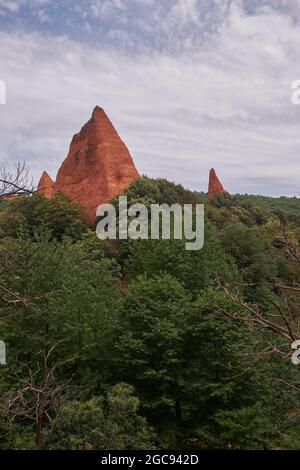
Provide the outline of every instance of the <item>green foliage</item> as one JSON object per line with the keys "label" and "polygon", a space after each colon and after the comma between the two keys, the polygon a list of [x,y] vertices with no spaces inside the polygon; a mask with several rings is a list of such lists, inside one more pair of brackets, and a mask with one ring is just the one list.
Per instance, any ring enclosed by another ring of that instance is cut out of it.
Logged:
{"label": "green foliage", "polygon": [[238,275],[233,261],[230,257],[226,255],[219,242],[213,229],[208,222],[205,225],[205,241],[203,249],[195,251],[186,250],[185,244],[186,240],[141,240],[129,243],[129,252],[125,266],[125,273],[129,280],[134,279],[139,275],[144,274],[149,278],[160,273],[166,273],[170,274],[178,280],[189,291],[195,296],[203,289],[215,283],[216,275],[221,274],[227,279],[229,271],[234,278]]}
{"label": "green foliage", "polygon": [[270,410],[265,408],[263,404],[258,402],[253,405],[232,411],[224,410],[217,412],[213,417],[211,430],[207,427],[200,428],[197,433],[199,437],[209,443],[213,448],[220,449],[232,449],[236,450],[246,449],[255,450],[268,449],[272,442],[272,425],[270,421],[269,414]]}
{"label": "green foliage", "polygon": [[79,205],[70,202],[67,196],[62,193],[56,193],[50,200],[40,195],[36,194],[30,197],[19,197],[9,203],[0,213],[0,234],[16,237],[20,231],[27,233],[32,236],[38,230],[42,227],[44,231],[48,230],[52,237],[60,241],[65,237],[70,237],[76,240],[80,239],[86,228],[83,220],[85,216],[82,209]]}
{"label": "green foliage", "polygon": [[[90,259],[90,250],[84,251],[83,244],[79,247],[67,240],[60,243],[43,234],[35,238],[14,240],[4,239],[0,244],[0,251],[8,262],[5,267],[5,274],[1,280],[6,288],[17,293],[22,298],[28,299],[28,305],[19,304],[3,307],[0,321],[2,338],[7,344],[9,352],[9,366],[13,369],[16,360],[30,364],[34,363],[36,354],[48,347],[58,344],[57,359],[66,362],[64,369],[66,374],[77,370],[75,377],[77,381],[90,377],[86,385],[86,390],[101,382],[101,376],[110,371],[109,367],[105,367],[106,361],[110,354],[109,349],[113,339],[113,330],[117,322],[122,296],[119,286],[119,269],[113,259],[101,258],[96,261]],[[101,371],[100,375],[94,375],[95,369]],[[95,234],[95,246],[97,241]]]}
{"label": "green foliage", "polygon": [[197,204],[205,202],[203,196],[197,194],[185,189],[182,185],[173,183],[165,179],[158,178],[154,180],[159,189],[160,194],[159,195],[158,203],[171,205],[177,203],[181,205],[186,204]]}
{"label": "green foliage", "polygon": [[49,430],[46,434],[46,447],[51,449],[68,450],[121,450],[152,449],[151,445],[152,435],[145,419],[138,415],[139,402],[138,398],[134,396],[132,387],[123,383],[116,385],[108,392],[106,396],[95,397],[86,402],[70,401],[63,406],[58,416]]}
{"label": "green foliage", "polygon": [[125,191],[124,195],[126,195],[128,199],[129,204],[133,204],[137,202],[143,203],[147,206],[158,201],[159,197],[159,189],[154,181],[146,177],[138,179],[131,184]]}
{"label": "green foliage", "polygon": [[[143,407],[158,431],[161,439],[165,439],[170,446],[188,446],[189,439],[198,440],[198,446],[215,446],[215,441],[209,436],[217,436],[215,416],[227,416],[229,420],[234,420],[240,409],[254,406],[262,393],[269,394],[261,381],[268,373],[268,368],[262,368],[261,374],[245,368],[245,362],[239,354],[251,347],[255,349],[255,341],[250,332],[231,322],[215,314],[217,307],[238,312],[238,307],[211,287],[195,301],[179,282],[168,275],[150,278],[141,278],[131,285],[125,302],[122,316],[120,337],[117,346],[119,353],[119,369],[126,380],[134,384],[142,401]],[[261,428],[257,428],[257,435],[265,436],[264,444],[267,444],[267,433],[263,428],[265,420],[261,419]],[[245,422],[243,432],[247,433],[249,423]],[[223,440],[218,441],[221,447],[227,443]],[[230,431],[224,426],[224,436]],[[233,378],[240,377],[240,381]]]}
{"label": "green foliage", "polygon": [[267,239],[264,233],[256,227],[248,228],[241,224],[230,224],[225,227],[221,233],[221,242],[226,252],[234,258],[242,274],[245,281],[250,282],[260,282],[269,280],[277,276],[277,265],[273,247],[269,239]]}
{"label": "green foliage", "polygon": [[168,180],[160,178],[156,179],[151,179],[145,176],[144,176],[133,182],[123,193],[128,197],[128,202],[131,204],[138,202],[142,203],[148,206],[153,203],[166,204],[171,205],[175,203],[181,204],[194,204],[203,202],[203,198],[196,194],[186,189],[182,186],[168,181]]}
{"label": "green foliage", "polygon": [[9,420],[9,416],[7,412],[3,410],[0,410],[0,450],[20,450],[25,449],[34,448],[34,433],[31,425],[24,425],[24,423],[17,423],[12,427]]}
{"label": "green foliage", "polygon": [[236,195],[236,198],[239,204],[243,205],[247,204],[253,206],[253,205],[262,209],[270,212],[277,211],[281,211],[287,215],[298,215],[300,208],[300,199],[296,197],[290,197],[282,196],[277,198],[258,195]]}
{"label": "green foliage", "polygon": [[[8,394],[19,392],[27,383],[29,370],[36,370],[37,362],[51,347],[55,347],[49,366],[55,369],[50,385],[67,384],[51,414],[53,423],[46,419],[41,429],[47,449],[130,449],[153,448],[154,435],[157,448],[202,449],[237,449],[300,448],[300,436],[298,414],[299,391],[281,385],[298,381],[299,370],[279,354],[260,354],[265,344],[274,344],[274,352],[290,345],[265,330],[259,331],[231,319],[245,315],[244,310],[226,295],[215,281],[258,284],[255,288],[245,286],[240,289],[241,297],[274,315],[279,315],[273,303],[289,309],[296,323],[299,315],[299,296],[292,291],[285,295],[281,289],[267,289],[265,283],[274,280],[282,284],[299,282],[299,266],[283,257],[284,239],[277,234],[281,225],[291,224],[294,247],[299,246],[300,222],[297,212],[299,199],[219,195],[209,201],[203,193],[195,193],[166,180],[142,177],[127,188],[128,203],[192,204],[205,202],[205,247],[198,251],[186,251],[185,240],[143,240],[114,243],[101,241],[83,222],[84,216],[79,206],[73,204],[61,193],[49,200],[37,195],[0,203],[0,338],[6,342],[8,365],[0,368],[0,427],[1,449],[35,449],[36,424],[28,418],[15,419],[11,427],[7,403]],[[42,386],[45,366],[34,375],[38,385]],[[281,210],[280,220],[273,215],[272,210]],[[219,312],[230,312],[230,320]]]}
{"label": "green foliage", "polygon": [[83,234],[81,239],[77,241],[75,246],[75,250],[78,251],[79,256],[83,255],[87,259],[91,261],[98,261],[105,258],[113,259],[114,257],[112,249],[108,242],[101,240],[95,236],[95,231],[90,229],[85,233]]}
{"label": "green foliage", "polygon": [[130,382],[137,386],[137,390],[142,393],[143,405],[153,409],[169,408],[174,406],[176,399],[180,394],[178,387],[180,380],[181,361],[180,349],[186,309],[190,298],[182,286],[174,279],[167,275],[147,280],[143,278],[132,284],[128,292],[124,305],[122,316],[120,337],[117,346],[119,353],[120,367]]}

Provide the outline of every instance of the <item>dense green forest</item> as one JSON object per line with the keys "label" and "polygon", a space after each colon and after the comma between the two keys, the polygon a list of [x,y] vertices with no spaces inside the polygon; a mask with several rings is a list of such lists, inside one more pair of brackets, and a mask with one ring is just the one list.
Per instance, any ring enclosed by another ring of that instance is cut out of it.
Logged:
{"label": "dense green forest", "polygon": [[115,243],[98,240],[94,228],[84,225],[82,209],[58,193],[49,201],[38,194],[0,201],[0,337],[7,345],[7,366],[0,366],[0,449],[300,449],[300,369],[291,362],[291,343],[298,337],[300,277],[299,266],[300,200],[296,198],[268,198],[257,196],[220,194],[209,200],[205,194],[192,192],[165,180],[143,177],[132,184],[126,191],[128,203],[205,204],[205,244],[201,251],[185,251],[185,240],[126,240]]}

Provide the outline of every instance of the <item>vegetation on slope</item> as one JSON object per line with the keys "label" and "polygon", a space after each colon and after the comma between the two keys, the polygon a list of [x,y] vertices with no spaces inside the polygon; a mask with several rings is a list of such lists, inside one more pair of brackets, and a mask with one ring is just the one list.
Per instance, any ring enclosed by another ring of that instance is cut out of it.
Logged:
{"label": "vegetation on slope", "polygon": [[[204,203],[206,212],[205,247],[202,251],[188,252],[181,240],[148,240],[124,241],[113,245],[97,239],[95,232],[83,224],[81,210],[60,193],[51,200],[35,195],[0,202],[0,332],[7,346],[8,365],[0,368],[0,422],[1,448],[94,449],[186,448],[193,449],[221,448],[230,449],[300,448],[298,368],[291,363],[289,356],[291,341],[281,337],[287,312],[290,324],[297,323],[299,307],[299,265],[287,255],[285,240],[280,234],[281,227],[288,227],[292,245],[297,253],[300,225],[297,210],[298,199],[275,199],[247,196],[218,195],[209,201],[204,194],[195,193],[162,179],[154,180],[144,177],[131,185],[126,191],[129,203]],[[266,323],[270,314],[279,328],[257,327],[250,321],[260,314]],[[245,311],[245,305],[257,309],[250,318]],[[239,297],[234,296],[228,286],[238,289]],[[275,286],[294,286],[293,292]],[[126,289],[120,286],[125,275]],[[280,317],[278,305],[284,314]]]}

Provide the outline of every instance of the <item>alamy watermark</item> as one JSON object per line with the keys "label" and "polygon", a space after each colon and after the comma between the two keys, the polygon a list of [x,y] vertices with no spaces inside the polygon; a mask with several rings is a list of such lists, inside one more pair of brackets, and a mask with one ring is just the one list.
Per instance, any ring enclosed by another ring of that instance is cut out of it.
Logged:
{"label": "alamy watermark", "polygon": [[292,104],[297,105],[299,105],[300,103],[300,80],[296,80],[292,82],[291,87],[294,90],[291,96],[291,100]]}
{"label": "alamy watermark", "polygon": [[[291,360],[294,365],[299,365],[300,363],[300,340],[297,340],[292,343],[291,347],[294,351],[291,356]],[[6,357],[6,345],[4,341],[0,340],[0,365],[5,365],[7,364]]]}
{"label": "alamy watermark", "polygon": [[300,340],[297,340],[293,342],[291,346],[292,349],[295,350],[292,354],[291,359],[293,364],[295,365],[299,365],[300,363]]}
{"label": "alamy watermark", "polygon": [[149,210],[144,204],[138,203],[134,204],[128,207],[126,196],[119,196],[118,215],[115,206],[109,203],[100,205],[97,210],[97,217],[101,217],[96,228],[96,232],[99,239],[121,240],[132,239],[130,240],[146,239],[159,240],[182,239],[186,240],[185,247],[186,250],[199,250],[203,248],[204,244],[204,204],[198,204],[194,205],[190,204],[174,204],[170,206],[166,204],[151,204]]}
{"label": "alamy watermark", "polygon": [[4,341],[0,340],[0,365],[6,365],[6,346]]}
{"label": "alamy watermark", "polygon": [[0,80],[0,105],[2,104],[6,104],[6,85],[4,81],[2,80]]}

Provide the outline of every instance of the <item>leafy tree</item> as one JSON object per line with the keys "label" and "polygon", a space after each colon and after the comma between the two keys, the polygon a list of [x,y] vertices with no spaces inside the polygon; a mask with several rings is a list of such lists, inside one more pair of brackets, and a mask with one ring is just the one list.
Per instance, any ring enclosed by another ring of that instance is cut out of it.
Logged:
{"label": "leafy tree", "polygon": [[157,202],[159,198],[159,189],[154,180],[150,180],[152,179],[145,177],[140,178],[135,181],[125,190],[124,195],[126,195],[128,199],[128,203],[133,204],[139,202],[143,203],[149,206],[149,204]]}
{"label": "leafy tree", "polygon": [[280,266],[284,265],[276,254],[270,238],[266,236],[266,233],[257,227],[248,228],[241,224],[229,224],[221,231],[221,243],[227,253],[234,258],[241,274],[242,278],[245,283],[256,283],[256,289],[248,289],[244,287],[247,299],[266,305],[270,299],[270,293],[264,288],[263,283],[271,280],[277,277]]}
{"label": "leafy tree", "polygon": [[[90,260],[90,254],[69,241],[59,242],[50,239],[46,233],[33,238],[16,240],[11,244],[9,239],[2,240],[0,247],[5,254],[4,260],[8,260],[5,266],[5,273],[2,277],[2,285],[10,291],[18,293],[18,298],[25,298],[26,302],[5,304],[0,312],[1,338],[7,343],[9,363],[8,367],[14,373],[18,373],[17,362],[24,362],[29,366],[35,363],[36,355],[54,345],[59,345],[55,359],[64,361],[65,365],[61,373],[65,377],[69,378],[76,369],[76,381],[80,383],[86,381],[84,389],[87,394],[89,389],[97,386],[105,374],[111,374],[109,365],[110,351],[122,298],[122,294],[119,285],[119,272],[115,261],[105,258],[96,261]],[[9,382],[8,387],[14,385]]]}
{"label": "leafy tree", "polygon": [[174,277],[190,292],[195,296],[203,289],[215,283],[216,276],[221,273],[226,277],[230,271],[233,277],[237,278],[237,272],[234,263],[230,257],[225,254],[219,242],[213,229],[207,221],[205,227],[205,240],[203,249],[196,251],[188,251],[185,246],[186,240],[146,240],[132,241],[129,245],[129,254],[125,266],[125,274],[129,280],[135,278],[139,275],[144,274],[149,278],[160,273],[168,273]]}
{"label": "leafy tree", "polygon": [[[240,307],[236,305],[221,292],[216,292],[212,286],[195,301],[177,281],[168,275],[161,275],[150,279],[140,278],[130,286],[121,318],[122,329],[117,346],[119,353],[119,369],[125,379],[135,385],[149,419],[155,426],[164,445],[190,447],[189,441],[200,447],[225,447],[232,443],[234,428],[220,421],[225,418],[233,423],[240,412],[246,418],[240,424],[246,437],[248,432],[247,446],[268,446],[273,436],[269,427],[264,429],[267,415],[271,416],[274,411],[271,406],[272,386],[266,383],[266,378],[273,374],[268,364],[263,365],[257,370],[249,365],[245,359],[250,346],[255,350],[257,339],[247,327],[242,328],[236,324],[216,315],[217,308],[229,309],[233,312],[240,312]],[[258,402],[266,404],[260,408],[262,415],[257,415],[256,432],[250,440],[249,422],[252,418],[251,410]],[[220,439],[216,425],[217,419],[225,434]],[[282,422],[274,416],[274,420],[280,428]]]}
{"label": "leafy tree", "polygon": [[180,374],[182,366],[181,348],[182,336],[185,319],[185,313],[188,306],[189,296],[178,282],[169,275],[164,275],[159,277],[155,276],[151,279],[141,278],[131,285],[126,298],[121,318],[121,329],[117,349],[119,353],[119,368],[124,377],[131,383],[136,386],[144,407],[159,416],[176,410],[176,403],[181,394],[180,379]]}
{"label": "leafy tree", "polygon": [[210,446],[221,449],[266,449],[272,446],[272,433],[273,427],[270,418],[270,408],[265,408],[261,401],[257,403],[234,410],[223,410],[219,411],[213,416],[211,428],[205,427],[199,429],[198,435],[210,443]]}
{"label": "leafy tree", "polygon": [[[299,306],[299,254],[300,218],[297,214],[298,199],[221,195],[209,201],[204,193],[195,193],[166,180],[142,177],[127,188],[128,203],[142,202],[148,207],[154,203],[178,204],[205,202],[206,220],[204,249],[194,252],[185,250],[185,240],[144,240],[113,243],[100,240],[83,222],[84,216],[79,206],[73,204],[61,193],[49,200],[37,195],[0,201],[0,337],[6,342],[8,365],[0,368],[0,426],[1,448],[35,448],[37,416],[39,429],[39,446],[43,445],[45,430],[47,447],[53,449],[129,449],[152,448],[154,436],[141,412],[155,429],[155,438],[160,448],[262,449],[267,448],[300,448],[298,408],[299,398],[298,370],[290,361],[290,340],[298,338]],[[47,368],[43,359],[53,347]],[[53,371],[50,386],[45,380],[48,371]]]}
{"label": "leafy tree", "polygon": [[[231,311],[233,315],[239,313],[240,307],[236,305],[221,292],[209,287],[195,302],[186,319],[185,333],[182,348],[182,356],[185,361],[181,379],[184,386],[182,396],[184,397],[182,403],[183,427],[187,430],[186,437],[197,439],[200,447],[210,447],[223,448],[237,444],[230,433],[234,433],[234,428],[229,426],[230,420],[234,423],[240,413],[245,412],[245,420],[239,422],[239,430],[246,435],[250,435],[249,424],[252,418],[251,410],[258,402],[265,403],[260,409],[262,414],[256,414],[257,419],[253,442],[258,442],[267,445],[270,440],[270,428],[265,428],[266,416],[272,415],[271,407],[267,410],[266,404],[270,404],[272,393],[272,385],[266,383],[267,378],[272,376],[272,372],[268,364],[261,363],[258,369],[250,363],[247,354],[250,348],[255,353],[257,346],[258,339],[247,326],[241,327],[234,322],[228,321],[215,313],[219,309],[226,309]],[[220,421],[225,417],[228,421],[228,426]],[[222,423],[224,436],[220,436]],[[220,429],[216,426],[217,421],[220,425]]]}
{"label": "leafy tree", "polygon": [[30,197],[19,197],[9,203],[0,214],[0,235],[8,236],[17,237],[19,232],[24,232],[32,236],[42,227],[44,231],[48,230],[52,237],[58,240],[62,240],[65,236],[76,240],[80,239],[82,235],[86,230],[86,226],[84,222],[85,215],[83,209],[77,204],[71,202],[69,198],[62,193],[56,193],[50,200],[36,193]]}
{"label": "leafy tree", "polygon": [[88,450],[92,449],[99,450],[121,450],[152,449],[152,433],[144,417],[138,415],[139,402],[138,398],[134,396],[132,387],[123,383],[121,383],[113,387],[105,396],[95,397],[85,402],[71,401],[66,403],[46,435],[46,444],[49,449],[72,450]]}

